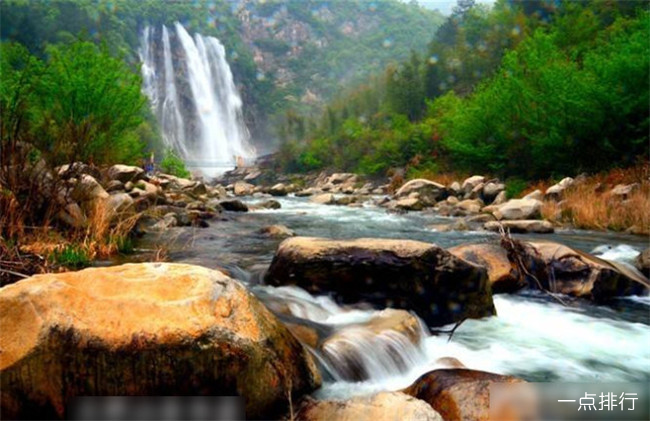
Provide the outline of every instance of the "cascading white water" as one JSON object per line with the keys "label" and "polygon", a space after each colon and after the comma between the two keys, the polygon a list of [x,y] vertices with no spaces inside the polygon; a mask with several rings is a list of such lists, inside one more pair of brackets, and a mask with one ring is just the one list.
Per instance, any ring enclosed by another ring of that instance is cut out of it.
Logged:
{"label": "cascading white water", "polygon": [[250,162],[256,155],[249,143],[249,133],[243,118],[243,104],[236,87],[230,67],[227,62],[225,48],[217,38],[195,34],[193,38],[178,21],[172,30],[163,25],[159,30],[148,26],[144,29],[141,39],[140,57],[142,62],[143,90],[150,100],[152,108],[160,124],[165,144],[175,150],[185,160],[189,167],[198,169],[206,175],[213,175],[236,166],[239,161]]}

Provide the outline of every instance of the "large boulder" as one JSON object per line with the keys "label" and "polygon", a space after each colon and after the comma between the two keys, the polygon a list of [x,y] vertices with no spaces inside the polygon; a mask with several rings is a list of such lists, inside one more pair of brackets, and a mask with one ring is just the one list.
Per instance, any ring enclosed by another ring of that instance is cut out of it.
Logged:
{"label": "large boulder", "polygon": [[450,248],[448,251],[457,257],[484,267],[487,269],[488,278],[494,293],[503,293],[514,292],[525,287],[527,284],[523,274],[516,265],[511,262],[505,249],[498,244],[492,243],[480,243],[478,244],[465,244]]}
{"label": "large boulder", "polygon": [[391,307],[413,310],[430,326],[439,326],[466,318],[477,318],[494,314],[494,307],[485,269],[458,258],[436,245],[412,240],[380,239],[332,240],[323,238],[295,237],[286,240],[281,243],[265,276],[266,283],[273,285],[297,285],[315,294],[332,293],[335,299],[342,303],[367,302],[379,308]]}
{"label": "large boulder", "polygon": [[108,180],[117,180],[123,183],[130,182],[136,182],[144,177],[144,170],[140,167],[117,164],[108,168],[105,175]]}
{"label": "large boulder", "polygon": [[622,263],[604,260],[561,244],[552,242],[529,242],[532,252],[544,261],[546,268],[547,276],[540,279],[544,288],[553,292],[592,299],[597,302],[604,302],[615,297],[640,294],[645,294],[650,286],[648,279],[632,267]]}
{"label": "large boulder", "polygon": [[405,393],[427,402],[442,416],[445,421],[487,421],[494,418],[490,418],[490,386],[494,384],[522,384],[526,381],[515,377],[461,368],[454,369],[443,369],[435,370],[423,375],[410,386],[404,390]]}
{"label": "large boulder", "polygon": [[519,220],[511,221],[505,220],[503,221],[489,221],[484,224],[484,229],[495,232],[499,232],[502,226],[507,231],[514,233],[532,233],[545,234],[554,232],[554,228],[551,222],[544,220]]}
{"label": "large boulder", "polygon": [[421,199],[417,197],[406,197],[390,203],[389,206],[391,208],[404,210],[411,211],[420,211],[425,207],[425,203]]}
{"label": "large boulder", "polygon": [[413,421],[443,421],[442,417],[427,403],[413,397],[400,392],[381,392],[375,395],[355,397],[345,400],[316,400],[308,398],[303,401],[293,419],[304,421],[367,421],[390,420]]}
{"label": "large boulder", "polygon": [[493,213],[498,220],[526,220],[539,218],[541,215],[542,202],[535,199],[512,199],[498,207]]}
{"label": "large boulder", "polygon": [[184,264],[143,263],[57,274],[38,275],[0,289],[0,320],[3,330],[0,340],[1,409],[4,418],[60,418],[66,415],[72,399],[78,396],[127,395],[239,395],[245,398],[246,417],[271,418],[287,412],[290,400],[313,390],[320,384],[320,376],[310,355],[286,328],[241,284],[218,271]]}
{"label": "large boulder", "polygon": [[394,195],[399,198],[404,198],[418,192],[418,197],[423,204],[428,206],[432,206],[438,201],[445,199],[448,195],[446,187],[444,185],[425,179],[416,179],[408,182],[401,186]]}
{"label": "large boulder", "polygon": [[288,189],[286,185],[282,183],[277,183],[279,184],[276,184],[270,188],[269,193],[273,196],[286,196],[288,193]]}
{"label": "large boulder", "polygon": [[239,181],[235,182],[233,187],[233,191],[236,196],[242,196],[251,195],[254,193],[255,187],[254,185],[247,183],[243,181]]}

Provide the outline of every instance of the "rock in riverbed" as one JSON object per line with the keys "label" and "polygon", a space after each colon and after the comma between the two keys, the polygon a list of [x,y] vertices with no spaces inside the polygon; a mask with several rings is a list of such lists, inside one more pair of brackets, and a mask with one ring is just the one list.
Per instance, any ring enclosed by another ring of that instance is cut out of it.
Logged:
{"label": "rock in riverbed", "polygon": [[554,228],[551,222],[544,220],[518,220],[516,221],[489,221],[484,224],[484,229],[490,231],[499,232],[501,227],[512,233],[537,233],[539,234],[554,233]]}
{"label": "rock in riverbed", "polygon": [[346,400],[327,400],[319,401],[308,398],[303,401],[294,418],[303,421],[328,421],[332,420],[343,421],[367,421],[390,420],[413,421],[443,421],[442,417],[427,403],[413,397],[400,392],[382,392],[374,395],[357,397]]}
{"label": "rock in riverbed", "polygon": [[465,244],[448,249],[448,251],[458,257],[486,268],[493,293],[501,293],[514,292],[525,287],[527,283],[521,271],[509,259],[506,250],[502,248],[499,244],[487,243],[482,243],[478,244]]}
{"label": "rock in riverbed", "polygon": [[423,375],[403,392],[425,401],[442,416],[445,421],[486,421],[490,420],[490,385],[497,383],[513,384],[526,382],[518,378],[491,373],[460,368],[461,369],[443,369],[435,370]]}
{"label": "rock in riverbed", "polygon": [[377,239],[336,240],[321,238],[295,237],[281,242],[265,278],[267,283],[273,285],[297,285],[315,294],[332,292],[336,300],[342,303],[368,302],[379,308],[391,307],[413,310],[430,326],[439,326],[466,318],[477,318],[492,315],[495,311],[485,269],[456,257],[436,245],[411,240]]}
{"label": "rock in riverbed", "polygon": [[74,396],[117,395],[239,395],[244,397],[247,418],[271,418],[287,412],[290,393],[296,398],[315,389],[320,383],[320,376],[309,353],[273,315],[238,282],[217,271],[185,264],[143,263],[57,274],[38,275],[0,289],[0,324],[3,328],[0,344],[1,410],[5,418],[33,417],[50,419],[64,416]]}
{"label": "rock in riverbed", "polygon": [[532,252],[541,258],[546,265],[547,277],[539,279],[545,288],[551,291],[579,297],[589,298],[597,302],[604,302],[615,297],[640,294],[645,294],[650,287],[650,283],[646,277],[632,267],[616,262],[604,260],[558,243],[548,242],[531,242]]}

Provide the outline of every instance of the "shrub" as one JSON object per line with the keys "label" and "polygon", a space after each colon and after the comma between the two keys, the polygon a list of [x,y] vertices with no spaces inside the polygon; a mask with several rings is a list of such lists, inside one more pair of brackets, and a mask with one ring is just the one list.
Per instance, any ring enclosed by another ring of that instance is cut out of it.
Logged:
{"label": "shrub", "polygon": [[191,175],[189,169],[188,171],[182,159],[177,155],[173,149],[167,149],[163,158],[160,164],[160,168],[162,172],[183,178],[187,178]]}

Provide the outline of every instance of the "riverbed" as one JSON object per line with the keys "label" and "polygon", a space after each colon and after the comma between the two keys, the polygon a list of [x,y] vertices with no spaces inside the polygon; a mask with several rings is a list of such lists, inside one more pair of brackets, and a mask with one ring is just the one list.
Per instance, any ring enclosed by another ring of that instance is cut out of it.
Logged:
{"label": "riverbed", "polygon": [[[576,382],[601,381],[650,382],[650,300],[647,296],[622,298],[607,306],[597,306],[584,300],[564,298],[565,306],[542,292],[525,291],[520,293],[495,295],[496,317],[465,321],[449,340],[448,334],[431,335],[422,325],[422,341],[416,346],[395,337],[366,338],[352,335],[350,341],[359,354],[360,363],[365,365],[370,378],[355,382],[344,379],[345,368],[322,360],[326,381],[316,395],[322,397],[346,397],[382,390],[396,390],[407,386],[421,374],[441,366],[438,360],[444,357],[456,358],[469,368],[519,376],[530,381],[571,381]],[[446,248],[464,243],[499,241],[496,234],[483,231],[458,231],[438,232],[432,226],[454,222],[454,218],[442,217],[432,212],[391,213],[368,202],[361,207],[321,205],[310,202],[308,198],[278,197],[281,209],[223,214],[221,220],[212,220],[209,228],[174,228],[161,234],[148,234],[138,244],[138,248],[152,250],[161,245],[166,247],[168,260],[226,269],[233,276],[243,281],[262,301],[283,300],[291,305],[293,315],[336,330],[362,323],[378,313],[363,307],[341,307],[328,297],[314,297],[296,287],[275,288],[261,284],[262,274],[269,265],[281,240],[263,237],[258,232],[261,227],[276,224],[286,225],[298,235],[337,238],[377,237],[419,240],[434,243]],[[603,258],[629,263],[648,245],[647,237],[578,230],[559,230],[553,234],[519,235],[518,238],[556,241]],[[249,205],[266,199],[244,199]]]}

